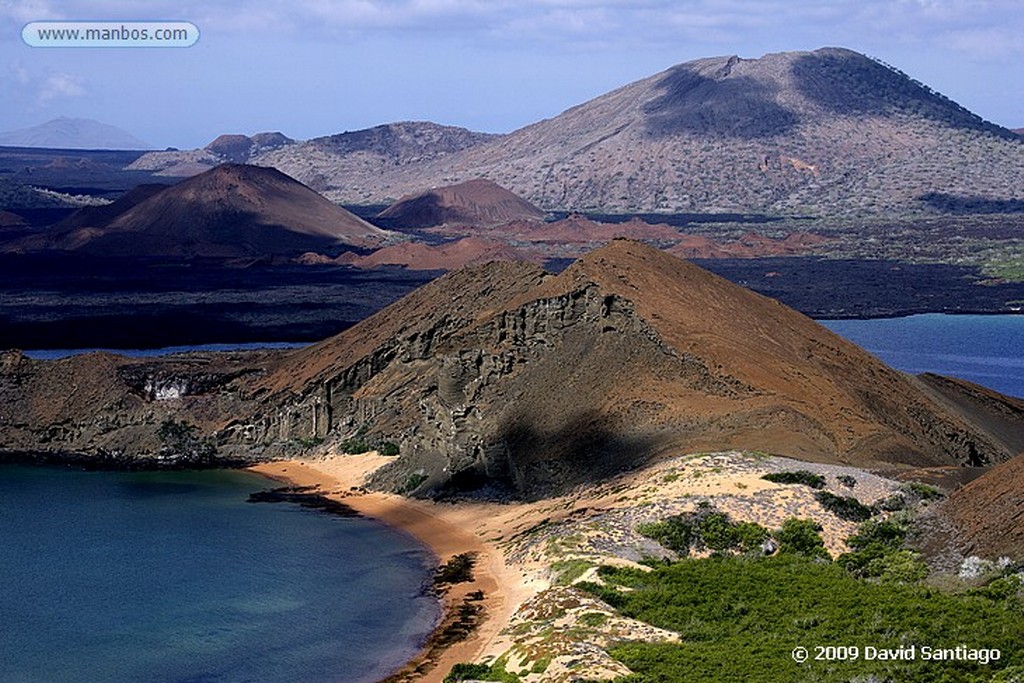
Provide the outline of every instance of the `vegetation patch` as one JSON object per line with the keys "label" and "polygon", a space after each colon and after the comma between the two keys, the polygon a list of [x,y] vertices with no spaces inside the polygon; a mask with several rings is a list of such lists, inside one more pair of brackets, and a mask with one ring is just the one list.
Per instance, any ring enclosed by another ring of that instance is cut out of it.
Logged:
{"label": "vegetation patch", "polygon": [[761,545],[771,536],[766,528],[751,522],[733,522],[727,514],[719,511],[708,502],[702,501],[694,512],[676,515],[657,522],[640,524],[636,528],[637,532],[652,539],[681,556],[687,555],[693,550],[709,550],[720,553],[733,551],[750,552],[759,550]]}
{"label": "vegetation patch", "polygon": [[855,497],[847,496],[838,496],[826,491],[818,491],[815,495],[816,500],[828,511],[840,518],[849,521],[862,522],[872,517],[875,513],[874,509],[859,502]]}
{"label": "vegetation patch", "polygon": [[784,484],[798,484],[805,485],[814,489],[822,489],[826,485],[826,481],[824,477],[805,470],[799,470],[795,471],[788,471],[773,473],[769,473],[762,476],[762,479],[775,483]]}
{"label": "vegetation patch", "polygon": [[[896,681],[912,683],[989,681],[998,672],[1024,666],[1020,635],[1024,630],[1024,608],[1018,592],[1000,583],[987,594],[952,594],[919,585],[859,581],[837,563],[820,562],[799,553],[781,553],[773,557],[726,556],[683,560],[646,572],[630,568],[602,567],[599,572],[606,585],[586,584],[588,589],[627,616],[680,633],[681,643],[632,643],[611,649],[612,655],[636,673],[619,680],[623,683],[738,681]],[[892,649],[909,646],[952,647],[965,644],[972,648],[1000,649],[1001,659],[984,664],[977,661],[869,661],[863,654],[868,646]],[[815,661],[815,645],[838,644],[859,649],[861,657],[839,661]],[[812,658],[799,664],[790,655],[796,647],[807,647]],[[892,530],[876,528],[871,535],[885,537]]]}

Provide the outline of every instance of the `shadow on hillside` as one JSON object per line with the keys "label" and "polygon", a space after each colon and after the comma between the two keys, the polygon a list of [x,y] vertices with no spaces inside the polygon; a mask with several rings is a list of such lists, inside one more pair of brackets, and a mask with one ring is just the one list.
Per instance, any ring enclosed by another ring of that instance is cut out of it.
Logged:
{"label": "shadow on hillside", "polygon": [[699,74],[690,66],[682,65],[674,68],[655,86],[665,93],[645,106],[646,126],[649,133],[656,136],[664,136],[687,132],[748,139],[768,137],[787,133],[799,123],[798,115],[774,101],[772,89],[750,77],[727,78],[729,65],[721,69],[721,78],[712,78]]}
{"label": "shadow on hillside", "polygon": [[1016,137],[1012,132],[985,120],[901,71],[858,53],[826,50],[804,55],[795,60],[792,67],[793,81],[798,91],[806,98],[828,112],[842,115],[861,116],[890,116],[897,113],[929,119],[955,128],[977,130],[1003,137]]}
{"label": "shadow on hillside", "polygon": [[958,195],[936,192],[931,192],[921,195],[917,198],[929,207],[946,213],[959,214],[993,214],[1024,213],[1024,200],[1018,199],[996,199],[965,195]]}
{"label": "shadow on hillside", "polygon": [[531,499],[563,491],[575,485],[602,481],[622,471],[635,468],[649,461],[663,445],[663,439],[653,432],[644,434],[634,429],[629,431],[616,427],[607,417],[595,411],[589,411],[578,415],[553,429],[548,429],[523,418],[507,426],[499,436],[507,454],[508,480],[520,496]]}

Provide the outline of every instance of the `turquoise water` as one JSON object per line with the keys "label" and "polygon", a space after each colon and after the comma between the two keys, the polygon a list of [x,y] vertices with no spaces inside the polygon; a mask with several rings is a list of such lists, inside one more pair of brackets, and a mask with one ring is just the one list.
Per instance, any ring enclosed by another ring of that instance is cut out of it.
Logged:
{"label": "turquoise water", "polygon": [[962,378],[991,388],[1011,396],[1024,397],[1024,315],[964,315],[924,314],[900,318],[860,320],[822,320],[818,321],[833,331],[861,346],[894,368],[912,373],[931,372]]}
{"label": "turquoise water", "polygon": [[246,503],[248,494],[274,484],[256,475],[235,471],[114,473],[2,465],[0,477],[0,682],[112,681],[182,682],[377,681],[412,656],[430,632],[439,610],[435,600],[424,593],[432,560],[426,550],[399,532],[364,519],[335,517],[290,504]]}

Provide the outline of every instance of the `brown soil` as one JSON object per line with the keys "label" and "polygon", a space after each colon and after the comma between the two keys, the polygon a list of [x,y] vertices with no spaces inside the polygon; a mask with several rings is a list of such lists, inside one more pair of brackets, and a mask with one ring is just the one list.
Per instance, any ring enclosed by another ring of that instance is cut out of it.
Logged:
{"label": "brown soil", "polygon": [[997,466],[953,493],[942,506],[941,512],[953,525],[956,531],[953,537],[953,545],[964,555],[978,555],[988,559],[995,559],[1001,556],[1008,556],[1014,559],[1024,559],[1024,453],[1007,462]]}

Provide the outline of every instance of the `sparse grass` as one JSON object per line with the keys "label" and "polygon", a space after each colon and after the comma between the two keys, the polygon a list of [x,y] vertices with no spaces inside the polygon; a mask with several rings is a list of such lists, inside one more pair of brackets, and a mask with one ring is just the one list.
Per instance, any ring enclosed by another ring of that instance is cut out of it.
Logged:
{"label": "sparse grass", "polygon": [[570,585],[584,574],[588,570],[595,565],[593,562],[582,559],[569,559],[555,562],[550,566],[557,574],[553,585],[562,586]]}

